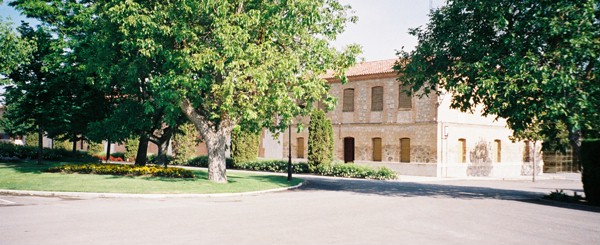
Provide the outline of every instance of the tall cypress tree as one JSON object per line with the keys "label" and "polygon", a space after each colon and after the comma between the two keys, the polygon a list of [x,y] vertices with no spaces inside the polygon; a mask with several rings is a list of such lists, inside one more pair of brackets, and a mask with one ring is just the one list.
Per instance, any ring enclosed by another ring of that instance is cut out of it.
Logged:
{"label": "tall cypress tree", "polygon": [[320,110],[316,110],[312,112],[309,128],[308,151],[308,163],[311,171],[315,170],[318,165],[325,164],[329,164],[333,161],[334,143],[332,126],[330,120],[326,118],[324,111]]}

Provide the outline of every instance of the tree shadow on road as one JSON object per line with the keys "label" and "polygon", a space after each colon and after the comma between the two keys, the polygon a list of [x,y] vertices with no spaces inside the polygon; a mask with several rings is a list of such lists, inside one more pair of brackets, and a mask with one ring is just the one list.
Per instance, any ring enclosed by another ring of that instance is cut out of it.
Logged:
{"label": "tree shadow on road", "polygon": [[526,203],[573,209],[600,213],[600,207],[572,204],[546,200],[542,200],[543,193],[518,190],[499,189],[486,187],[460,186],[452,185],[404,182],[395,182],[366,180],[344,179],[316,179],[309,178],[306,182],[298,191],[324,191],[349,192],[367,195],[376,195],[390,197],[421,197],[444,198],[467,199],[491,199],[521,201]]}

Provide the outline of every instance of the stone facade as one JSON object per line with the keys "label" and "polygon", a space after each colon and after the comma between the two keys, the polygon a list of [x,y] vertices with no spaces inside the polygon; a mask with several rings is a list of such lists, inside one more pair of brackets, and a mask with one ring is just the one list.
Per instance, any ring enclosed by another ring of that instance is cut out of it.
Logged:
{"label": "stone facade", "polygon": [[[335,140],[335,159],[341,161],[350,161],[358,164],[389,167],[400,174],[447,177],[488,176],[506,177],[532,174],[532,155],[533,143],[513,142],[509,139],[511,132],[503,119],[479,116],[478,110],[472,113],[465,113],[450,108],[451,95],[431,95],[420,98],[416,96],[405,97],[401,106],[401,85],[392,69],[393,60],[361,63],[348,71],[349,82],[345,84],[330,78],[330,94],[338,99],[338,103],[334,110],[326,114],[332,121]],[[307,159],[308,145],[308,129],[298,133],[293,127],[291,136],[292,157],[299,161]],[[372,110],[377,97],[373,101],[374,87],[383,87],[383,108]],[[540,150],[542,143],[536,142],[536,170],[540,174],[543,164]],[[289,138],[287,131],[279,140],[283,140],[282,155],[287,159]],[[353,111],[345,108],[343,100],[353,91],[354,96]],[[306,117],[302,122],[308,124]],[[406,98],[410,98],[409,107]],[[406,144],[403,149],[401,141]],[[344,91],[348,89],[347,93],[345,98]]]}

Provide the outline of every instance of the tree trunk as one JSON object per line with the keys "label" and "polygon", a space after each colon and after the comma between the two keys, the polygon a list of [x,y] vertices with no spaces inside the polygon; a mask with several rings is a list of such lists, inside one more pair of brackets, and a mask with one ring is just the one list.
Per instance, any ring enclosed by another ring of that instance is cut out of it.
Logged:
{"label": "tree trunk", "polygon": [[108,163],[110,159],[110,152],[111,154],[110,149],[111,141],[109,140],[107,140],[107,147],[106,154],[106,158],[105,162]]}
{"label": "tree trunk", "polygon": [[42,164],[43,152],[43,132],[42,128],[38,126],[38,151],[37,162],[38,164]]}
{"label": "tree trunk", "polygon": [[571,146],[572,150],[572,161],[574,166],[576,166],[581,172],[581,168],[579,160],[580,158],[581,138],[581,131],[577,130],[573,130],[569,132],[569,142]]}
{"label": "tree trunk", "polygon": [[140,136],[137,153],[135,161],[135,165],[141,166],[145,166],[147,161],[147,152],[149,139],[148,138],[143,132]]}
{"label": "tree trunk", "polygon": [[167,154],[168,148],[172,135],[173,131],[171,127],[166,127],[168,128],[163,129],[163,134],[160,138],[159,136],[157,142],[158,148],[157,165],[162,165],[166,168],[168,163]]}
{"label": "tree trunk", "polygon": [[215,132],[211,132],[202,135],[206,135],[205,141],[208,152],[208,158],[209,162],[208,171],[208,176],[209,180],[219,183],[227,183],[226,168],[226,162],[225,153],[226,149],[227,129],[220,128]]}
{"label": "tree trunk", "polygon": [[224,119],[217,126],[212,122],[205,119],[205,117],[198,113],[190,101],[184,98],[180,106],[183,112],[191,121],[202,136],[205,141],[208,152],[209,165],[208,168],[208,180],[219,183],[227,183],[225,155],[227,135],[229,136],[233,127],[233,123],[231,121]]}
{"label": "tree trunk", "polygon": [[72,156],[75,157],[76,157],[77,149],[76,150],[77,144],[77,135],[74,134],[72,140]]}

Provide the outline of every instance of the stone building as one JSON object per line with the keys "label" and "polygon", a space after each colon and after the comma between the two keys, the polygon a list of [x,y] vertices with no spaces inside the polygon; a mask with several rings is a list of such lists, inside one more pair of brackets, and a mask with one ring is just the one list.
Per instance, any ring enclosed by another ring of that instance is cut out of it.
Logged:
{"label": "stone building", "polygon": [[[346,85],[331,77],[326,78],[331,84],[330,94],[338,99],[338,103],[334,110],[326,114],[332,121],[335,140],[335,158],[340,161],[373,166],[387,166],[400,174],[445,177],[484,176],[515,176],[532,174],[532,152],[536,152],[536,172],[540,173],[543,165],[540,155],[541,143],[537,142],[533,151],[534,144],[530,142],[512,142],[509,138],[511,132],[502,118],[495,121],[495,117],[483,117],[476,113],[464,113],[450,108],[451,95],[433,95],[426,97],[409,96],[402,92],[402,86],[392,68],[395,60],[378,61],[361,63],[349,69],[347,73],[349,81]],[[308,129],[298,133],[296,129],[292,129],[291,140],[292,156],[297,161],[307,158],[308,148]],[[283,144],[282,155],[287,159],[289,138],[287,131],[279,137]],[[262,141],[270,141],[267,137]]]}

